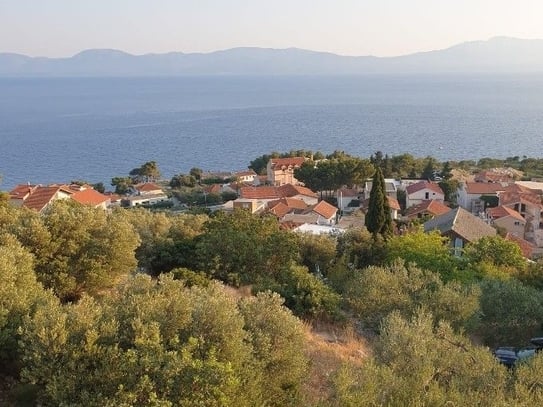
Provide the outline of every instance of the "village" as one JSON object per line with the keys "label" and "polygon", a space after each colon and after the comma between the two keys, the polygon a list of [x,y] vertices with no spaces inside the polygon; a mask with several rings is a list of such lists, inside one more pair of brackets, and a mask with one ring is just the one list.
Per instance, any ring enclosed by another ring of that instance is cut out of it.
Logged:
{"label": "village", "polygon": [[[356,186],[344,186],[328,193],[328,199],[322,199],[322,191],[312,191],[295,177],[295,172],[310,158],[298,157],[269,158],[264,175],[259,175],[251,169],[234,172],[197,172],[197,183],[204,200],[192,201],[180,197],[169,183],[146,177],[136,177],[133,184],[120,194],[98,190],[86,183],[53,184],[49,185],[20,184],[8,192],[10,205],[42,212],[55,200],[70,199],[80,204],[108,210],[115,207],[135,208],[142,207],[158,210],[181,212],[197,209],[208,211],[231,211],[242,209],[254,214],[271,214],[276,217],[282,229],[305,233],[338,235],[353,227],[362,227],[372,187],[371,178]],[[426,232],[437,230],[449,240],[453,253],[460,255],[464,246],[486,236],[500,235],[518,245],[526,259],[535,259],[543,255],[543,182],[519,180],[518,171],[504,168],[494,168],[459,177],[456,188],[446,201],[446,195],[440,186],[441,174],[435,170],[431,179],[409,178],[385,178],[385,188],[391,217],[395,223],[395,233],[405,233],[410,227],[421,225]]]}

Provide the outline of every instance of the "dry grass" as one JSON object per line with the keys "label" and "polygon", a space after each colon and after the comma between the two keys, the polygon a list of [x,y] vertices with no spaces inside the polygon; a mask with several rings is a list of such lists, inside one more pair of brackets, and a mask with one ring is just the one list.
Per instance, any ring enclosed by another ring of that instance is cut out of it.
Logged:
{"label": "dry grass", "polygon": [[371,352],[366,340],[355,333],[353,329],[349,327],[343,328],[331,324],[315,323],[311,325],[306,323],[306,351],[311,363],[309,375],[308,379],[305,384],[304,392],[307,396],[307,400],[308,405],[316,405],[330,399],[331,393],[331,385],[330,380],[334,373],[345,363],[361,365],[363,361]]}

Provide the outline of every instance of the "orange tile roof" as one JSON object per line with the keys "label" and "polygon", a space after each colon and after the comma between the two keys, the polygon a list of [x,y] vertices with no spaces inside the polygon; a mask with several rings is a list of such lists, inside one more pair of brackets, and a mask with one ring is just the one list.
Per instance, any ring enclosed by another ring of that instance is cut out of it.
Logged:
{"label": "orange tile roof", "polygon": [[478,182],[489,182],[493,183],[500,182],[513,182],[514,178],[511,174],[500,171],[484,170],[486,171],[481,171],[475,175],[474,179]]}
{"label": "orange tile roof", "polygon": [[501,191],[505,191],[507,188],[498,183],[494,183],[472,182],[465,182],[465,189],[468,194],[496,194]]}
{"label": "orange tile roof", "polygon": [[425,189],[428,189],[434,192],[439,194],[444,195],[443,191],[442,190],[439,186],[438,184],[432,182],[424,181],[420,181],[420,182],[413,184],[410,185],[406,187],[406,191],[408,195],[412,194]]}
{"label": "orange tile roof", "polygon": [[281,218],[288,213],[293,209],[289,207],[285,204],[281,202],[277,202],[274,206],[270,207],[270,212],[277,216],[279,218]]}
{"label": "orange tile roof", "polygon": [[207,193],[213,193],[220,194],[222,187],[220,184],[212,184],[210,185],[205,187],[204,190]]}
{"label": "orange tile roof", "polygon": [[522,221],[526,221],[525,220],[520,213],[512,209],[502,205],[497,207],[487,209],[487,214],[493,219],[497,219],[508,216],[512,216],[512,217]]}
{"label": "orange tile roof", "polygon": [[449,212],[452,209],[450,208],[439,201],[433,200],[425,200],[418,204],[413,206],[407,209],[406,215],[409,217],[412,217],[421,213],[427,213],[436,216]]}
{"label": "orange tile roof", "polygon": [[84,205],[88,205],[97,206],[103,204],[104,202],[111,201],[111,198],[93,189],[84,189],[79,191],[72,194],[71,198],[77,202]]}
{"label": "orange tile roof", "polygon": [[240,188],[240,197],[246,199],[277,199],[291,197],[298,195],[313,197],[317,198],[317,194],[312,191],[308,188],[300,186],[296,186],[291,184],[285,184],[278,187],[272,186],[244,187]]}
{"label": "orange tile roof", "polygon": [[9,197],[12,199],[24,199],[33,191],[39,186],[35,185],[19,184],[21,185],[18,185],[13,189],[9,192]]}
{"label": "orange tile roof", "polygon": [[397,199],[393,198],[389,196],[387,196],[387,201],[388,199],[389,206],[391,209],[400,210],[401,210],[401,207]]}
{"label": "orange tile roof", "polygon": [[240,190],[240,197],[244,199],[278,199],[281,197],[278,193],[277,188],[272,186],[261,186],[257,187],[242,187]]}
{"label": "orange tile roof", "polygon": [[305,162],[305,158],[303,157],[289,157],[285,158],[270,158],[271,166],[273,169],[292,166],[293,167],[300,166]]}
{"label": "orange tile roof", "polygon": [[292,197],[298,195],[302,195],[310,197],[317,197],[318,195],[309,188],[297,185],[285,184],[277,187],[282,197]]}
{"label": "orange tile roof", "polygon": [[268,202],[268,207],[272,208],[276,205],[280,203],[282,203],[288,207],[292,209],[296,209],[303,210],[307,209],[308,205],[302,200],[293,198],[280,198],[280,199]]}
{"label": "orange tile roof", "polygon": [[134,186],[138,191],[143,192],[150,192],[158,190],[161,190],[162,192],[162,188],[158,185],[154,183],[150,182],[139,184]]}
{"label": "orange tile roof", "polygon": [[53,201],[56,195],[61,189],[60,187],[48,187],[38,186],[27,199],[24,200],[23,205],[24,207],[35,210],[41,212],[49,203]]}
{"label": "orange tile roof", "polygon": [[536,248],[536,246],[522,238],[517,236],[510,233],[507,233],[505,239],[513,242],[517,244],[519,247],[524,257],[530,259],[533,257],[533,253]]}
{"label": "orange tile roof", "polygon": [[327,202],[323,200],[311,207],[310,211],[314,212],[323,217],[326,219],[330,219],[335,216],[338,210],[339,209],[335,207]]}

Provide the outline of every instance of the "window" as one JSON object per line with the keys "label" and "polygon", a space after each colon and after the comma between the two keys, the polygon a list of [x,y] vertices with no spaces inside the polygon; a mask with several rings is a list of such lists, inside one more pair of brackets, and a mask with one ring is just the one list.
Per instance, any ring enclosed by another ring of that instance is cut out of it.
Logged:
{"label": "window", "polygon": [[425,199],[428,200],[429,198],[429,192],[426,192],[425,195]]}

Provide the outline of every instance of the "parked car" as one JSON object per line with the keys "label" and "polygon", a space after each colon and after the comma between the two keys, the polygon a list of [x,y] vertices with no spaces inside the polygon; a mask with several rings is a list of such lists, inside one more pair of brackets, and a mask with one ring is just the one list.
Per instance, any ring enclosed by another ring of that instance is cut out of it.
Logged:
{"label": "parked car", "polygon": [[519,363],[528,359],[532,357],[542,349],[543,349],[543,337],[538,337],[536,338],[532,338],[530,341],[533,346],[523,348],[509,347],[501,347],[497,348],[494,352],[495,357],[499,360],[499,362],[505,365],[505,366],[512,367]]}

